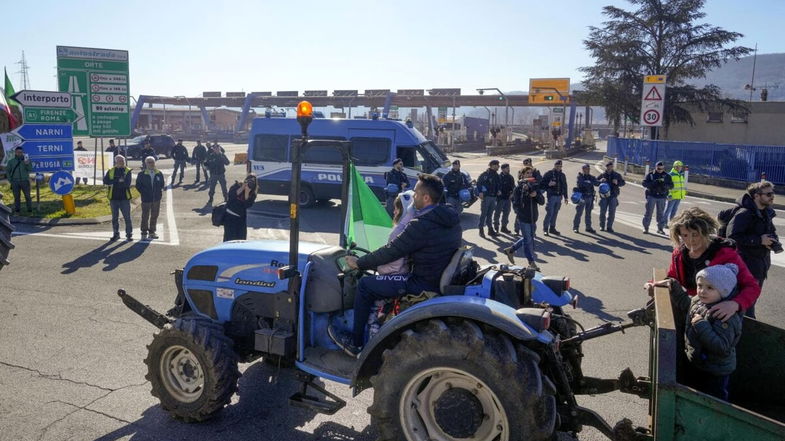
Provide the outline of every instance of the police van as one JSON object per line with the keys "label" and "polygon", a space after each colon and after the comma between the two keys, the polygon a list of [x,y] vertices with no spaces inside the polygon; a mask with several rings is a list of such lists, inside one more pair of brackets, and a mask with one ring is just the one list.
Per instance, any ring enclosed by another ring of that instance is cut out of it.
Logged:
{"label": "police van", "polygon": [[[449,170],[450,162],[440,148],[407,123],[390,120],[346,119],[329,119],[315,118],[309,127],[309,138],[352,141],[352,154],[356,166],[366,182],[380,200],[385,201],[385,173],[392,168],[392,163],[397,157],[402,159],[405,173],[409,179],[409,188],[413,188],[419,173],[431,173],[441,176]],[[258,118],[253,120],[249,137],[248,158],[250,171],[257,176],[260,194],[289,195],[291,177],[290,144],[299,139],[301,129],[295,118]],[[321,147],[316,145],[304,152],[300,199],[300,206],[311,206],[318,200],[341,199],[342,159],[338,151],[328,146]]]}

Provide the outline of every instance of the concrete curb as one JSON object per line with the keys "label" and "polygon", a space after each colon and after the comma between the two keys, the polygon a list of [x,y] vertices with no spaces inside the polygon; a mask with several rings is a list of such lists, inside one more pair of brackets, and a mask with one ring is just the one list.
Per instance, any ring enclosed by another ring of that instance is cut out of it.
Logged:
{"label": "concrete curb", "polygon": [[[11,216],[11,224],[23,224],[47,226],[54,226],[93,225],[105,223],[111,221],[111,215],[106,215],[92,218],[81,218],[77,219],[65,218],[56,219],[36,218],[16,216]],[[140,198],[136,198],[131,201],[131,213],[141,205]]]}

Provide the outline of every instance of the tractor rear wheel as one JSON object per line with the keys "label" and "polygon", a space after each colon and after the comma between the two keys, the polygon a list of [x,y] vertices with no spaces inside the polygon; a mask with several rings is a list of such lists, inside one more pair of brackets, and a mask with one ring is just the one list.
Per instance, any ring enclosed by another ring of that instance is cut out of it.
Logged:
{"label": "tractor rear wheel", "polygon": [[520,345],[516,347],[506,335],[494,332],[485,332],[475,323],[467,320],[450,322],[435,319],[418,328],[404,331],[398,344],[384,353],[382,365],[377,375],[370,379],[374,389],[374,399],[369,411],[373,425],[379,429],[381,440],[406,440],[410,441],[471,439],[484,441],[547,440],[553,435],[557,418],[555,400],[550,389],[544,388],[537,354]]}
{"label": "tractor rear wheel", "polygon": [[237,356],[232,348],[232,341],[224,334],[221,326],[205,319],[186,318],[180,319],[156,333],[152,342],[148,347],[148,356],[145,362],[148,368],[146,379],[151,382],[152,388],[151,394],[160,400],[162,408],[176,418],[189,422],[204,421],[214,416],[229,402],[236,389],[239,376]]}
{"label": "tractor rear wheel", "polygon": [[11,242],[12,231],[15,229],[10,222],[10,217],[12,213],[11,208],[0,203],[0,269],[9,264],[8,257],[10,250],[14,248],[14,246]]}

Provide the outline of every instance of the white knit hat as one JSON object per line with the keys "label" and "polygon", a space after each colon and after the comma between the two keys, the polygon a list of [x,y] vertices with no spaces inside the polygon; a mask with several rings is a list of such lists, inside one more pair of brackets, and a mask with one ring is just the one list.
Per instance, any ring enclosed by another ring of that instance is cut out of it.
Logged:
{"label": "white knit hat", "polygon": [[737,284],[738,266],[729,262],[728,264],[716,265],[707,267],[697,273],[696,280],[702,278],[718,291],[723,299],[727,298],[734,290]]}

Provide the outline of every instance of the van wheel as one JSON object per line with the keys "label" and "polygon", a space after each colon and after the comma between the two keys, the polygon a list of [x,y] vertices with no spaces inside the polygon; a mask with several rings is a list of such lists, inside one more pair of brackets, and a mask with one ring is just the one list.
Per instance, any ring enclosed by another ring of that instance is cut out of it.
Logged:
{"label": "van wheel", "polygon": [[306,186],[301,186],[300,191],[299,202],[299,206],[306,208],[312,207],[315,203],[315,197],[312,190]]}
{"label": "van wheel", "polygon": [[404,331],[398,344],[384,352],[382,365],[377,375],[370,378],[374,389],[373,405],[368,409],[371,416],[371,425],[378,428],[381,440],[389,441],[406,439],[410,441],[475,439],[517,441],[550,439],[555,429],[557,417],[555,400],[549,387],[544,387],[537,354],[520,345],[516,347],[506,335],[494,332],[484,332],[475,322],[464,320],[449,323],[436,319],[418,328]]}

